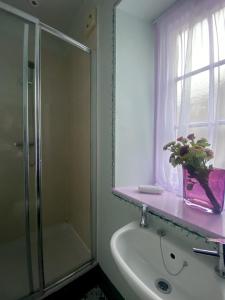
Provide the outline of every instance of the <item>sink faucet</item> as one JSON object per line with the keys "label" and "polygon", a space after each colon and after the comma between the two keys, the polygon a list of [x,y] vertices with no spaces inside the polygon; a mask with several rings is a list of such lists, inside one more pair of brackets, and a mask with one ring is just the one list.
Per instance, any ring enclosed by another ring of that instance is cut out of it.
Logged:
{"label": "sink faucet", "polygon": [[141,210],[141,216],[140,227],[148,227],[148,209],[147,205],[143,204]]}
{"label": "sink faucet", "polygon": [[208,238],[207,241],[216,243],[218,247],[218,249],[217,251],[202,249],[197,248],[193,248],[193,252],[206,255],[219,257],[218,262],[218,264],[215,269],[216,272],[220,277],[225,278],[225,239],[219,238]]}

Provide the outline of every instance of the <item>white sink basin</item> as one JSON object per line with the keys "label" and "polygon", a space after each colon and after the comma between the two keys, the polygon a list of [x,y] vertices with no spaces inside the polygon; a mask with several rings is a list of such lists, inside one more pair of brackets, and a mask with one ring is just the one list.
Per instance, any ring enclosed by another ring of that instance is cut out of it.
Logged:
{"label": "white sink basin", "polygon": [[[165,236],[161,238],[161,248],[160,245],[160,234],[153,229],[149,228],[141,228],[137,222],[132,222],[115,232],[111,239],[111,250],[115,261],[120,271],[130,286],[141,300],[221,300],[225,300],[225,279],[220,278],[215,272],[214,268],[217,262],[217,258],[192,253],[192,246],[196,246],[188,239],[181,241],[174,235],[169,233]],[[158,281],[161,288],[156,288]],[[185,261],[188,265],[183,267]],[[168,293],[166,295],[163,291]],[[163,263],[162,255],[164,259]]]}

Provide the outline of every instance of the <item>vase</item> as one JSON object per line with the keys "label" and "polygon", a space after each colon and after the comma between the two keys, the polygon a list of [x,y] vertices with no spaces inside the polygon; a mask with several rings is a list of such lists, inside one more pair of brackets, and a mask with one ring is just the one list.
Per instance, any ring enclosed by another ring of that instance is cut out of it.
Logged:
{"label": "vase", "polygon": [[222,212],[224,204],[225,188],[225,169],[214,168],[206,173],[200,173],[193,169],[194,168],[183,167],[183,194],[184,200],[187,205],[191,207],[196,208],[208,213],[212,213],[219,214]]}

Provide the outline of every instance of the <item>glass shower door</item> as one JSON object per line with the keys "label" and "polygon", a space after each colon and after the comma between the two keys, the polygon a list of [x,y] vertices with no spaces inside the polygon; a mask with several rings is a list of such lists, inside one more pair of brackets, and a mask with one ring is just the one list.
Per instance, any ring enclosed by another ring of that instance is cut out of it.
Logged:
{"label": "glass shower door", "polygon": [[78,270],[92,259],[91,242],[91,211],[90,168],[91,147],[90,118],[90,54],[47,32],[42,31],[41,36],[41,93],[42,135],[42,206],[43,250],[45,281],[48,285]]}
{"label": "glass shower door", "polygon": [[[29,125],[32,121],[29,116],[29,110],[33,105],[33,99],[28,96],[30,95],[28,83],[29,60],[33,61],[33,50],[34,25],[0,9],[0,122],[0,300],[12,300],[21,298],[29,294],[38,289],[38,284],[37,275],[35,271],[36,261],[35,253],[36,249],[35,219],[30,218],[35,215],[35,204],[34,192],[31,191],[30,180],[34,171],[34,168],[30,159],[34,150],[28,138],[33,135],[29,130]],[[33,242],[33,246],[31,250],[31,242]]]}
{"label": "glass shower door", "polygon": [[[18,300],[36,292],[40,295],[53,284],[67,278],[81,270],[85,270],[93,262],[91,184],[91,118],[90,71],[91,61],[89,49],[67,37],[62,39],[63,34],[53,30],[53,35],[47,26],[40,24],[38,20],[8,8],[5,10],[0,1],[0,188],[0,300]],[[39,37],[41,27],[41,59],[39,67]]]}

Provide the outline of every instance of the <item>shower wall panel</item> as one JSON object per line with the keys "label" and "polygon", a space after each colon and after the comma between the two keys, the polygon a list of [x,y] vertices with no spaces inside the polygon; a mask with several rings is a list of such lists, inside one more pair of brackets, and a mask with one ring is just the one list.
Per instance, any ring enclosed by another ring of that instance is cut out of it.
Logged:
{"label": "shower wall panel", "polygon": [[[41,66],[42,110],[42,195],[44,263],[46,282],[50,283],[68,274],[91,259],[90,241],[91,233],[90,161],[91,150],[90,127],[90,59],[88,54],[46,32],[42,32]],[[61,250],[56,253],[56,248]]]}
{"label": "shower wall panel", "polygon": [[69,134],[70,122],[70,77],[69,72],[70,66],[70,62],[68,54],[68,49],[65,44],[61,42],[53,36],[47,35],[44,31],[42,35],[41,68],[41,86],[42,90],[41,94],[42,110],[42,114],[43,164],[42,192],[43,194],[43,218],[44,226],[65,222],[68,220],[69,189],[68,172],[70,163],[69,154],[69,142],[70,138]]}
{"label": "shower wall panel", "polygon": [[90,250],[91,238],[91,225],[90,221],[91,217],[91,205],[90,198],[91,200],[90,181],[90,163],[91,152],[90,143],[91,139],[90,128],[91,113],[90,108],[90,56],[78,49],[75,49],[71,56],[72,67],[71,70],[71,123],[70,127],[71,133],[71,150],[73,153],[74,158],[71,162],[71,195],[69,205],[70,209],[69,210],[70,213],[69,218],[75,229]]}

